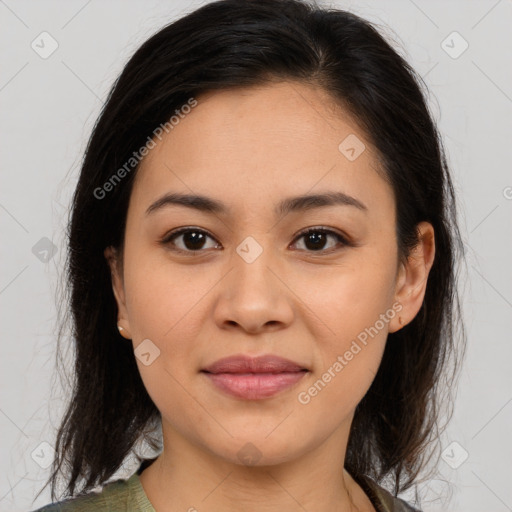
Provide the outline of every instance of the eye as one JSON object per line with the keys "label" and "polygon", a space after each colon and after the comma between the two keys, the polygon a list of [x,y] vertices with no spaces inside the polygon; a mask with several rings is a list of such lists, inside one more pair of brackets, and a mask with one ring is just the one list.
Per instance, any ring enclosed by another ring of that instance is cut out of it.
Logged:
{"label": "eye", "polygon": [[[203,249],[214,248],[220,248],[218,243],[208,246],[205,242],[209,239],[217,241],[205,231],[201,229],[192,227],[180,228],[166,235],[160,242],[167,247],[170,243],[173,247],[172,250],[181,253],[200,253]],[[332,230],[319,227],[314,228],[310,228],[300,233],[295,240],[299,240],[304,237],[304,245],[305,249],[300,249],[310,252],[332,252],[336,250],[336,246],[350,246],[351,244],[344,236]],[[329,239],[335,239],[338,243],[326,248],[324,247]]]}
{"label": "eye", "polygon": [[[199,252],[204,249],[209,247],[205,247],[205,241],[209,238],[215,240],[205,231],[197,228],[185,227],[172,232],[164,237],[161,242],[163,245],[167,245],[171,242],[174,246],[173,250],[183,253]],[[180,243],[176,244],[174,240],[178,240],[182,239]]]}
{"label": "eye", "polygon": [[307,230],[300,233],[296,239],[297,240],[304,238],[304,245],[309,252],[331,252],[336,249],[336,244],[325,249],[325,246],[329,238],[338,240],[338,245],[349,246],[351,245],[345,237],[334,231],[324,228],[308,228]]}

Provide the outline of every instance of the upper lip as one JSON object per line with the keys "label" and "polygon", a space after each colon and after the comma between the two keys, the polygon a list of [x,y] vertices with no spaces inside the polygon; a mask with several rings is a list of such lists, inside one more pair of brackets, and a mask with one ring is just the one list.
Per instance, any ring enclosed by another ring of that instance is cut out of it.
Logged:
{"label": "upper lip", "polygon": [[243,355],[236,355],[223,358],[201,370],[210,373],[269,373],[296,372],[308,369],[300,364],[290,360],[274,355],[266,355],[254,357]]}

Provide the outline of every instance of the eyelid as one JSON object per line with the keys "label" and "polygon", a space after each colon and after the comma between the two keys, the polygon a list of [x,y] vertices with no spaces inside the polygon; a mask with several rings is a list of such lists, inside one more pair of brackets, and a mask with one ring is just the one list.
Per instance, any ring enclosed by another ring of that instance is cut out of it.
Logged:
{"label": "eyelid", "polygon": [[[217,239],[207,231],[201,228],[193,226],[186,226],[172,231],[165,234],[160,241],[161,245],[166,245],[170,243],[172,239],[184,233],[191,231],[197,232],[206,235],[214,240],[219,243]],[[175,252],[183,253],[191,255],[198,255],[206,250],[190,251],[192,250],[185,250],[177,248],[171,249]]]}
{"label": "eyelid", "polygon": [[[295,244],[297,240],[311,232],[320,232],[329,235],[335,236],[340,242],[342,246],[353,246],[355,245],[348,236],[332,228],[325,226],[318,225],[305,228],[298,233],[292,241],[291,245]],[[161,245],[166,245],[170,243],[172,239],[184,233],[191,231],[197,232],[205,235],[216,241],[219,244],[218,240],[206,230],[193,226],[187,226],[177,229],[165,234],[160,241]],[[192,255],[199,255],[207,251],[202,248],[196,251],[190,250],[185,250],[174,247],[171,251]],[[306,252],[315,255],[329,254],[341,249],[338,247],[328,249],[315,251],[304,251]]]}
{"label": "eyelid", "polygon": [[[295,238],[294,241],[300,237],[305,235],[311,232],[321,232],[325,233],[329,235],[334,235],[342,241],[344,245],[352,245],[350,238],[346,235],[336,230],[336,229],[325,226],[317,225],[319,226],[314,226],[307,228],[305,228],[298,233]],[[321,250],[317,252],[322,252]]]}

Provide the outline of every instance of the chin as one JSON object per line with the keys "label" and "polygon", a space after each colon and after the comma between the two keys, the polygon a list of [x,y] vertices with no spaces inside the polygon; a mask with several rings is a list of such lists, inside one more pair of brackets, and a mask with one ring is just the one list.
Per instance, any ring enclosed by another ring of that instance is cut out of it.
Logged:
{"label": "chin", "polygon": [[291,436],[286,434],[284,431],[279,434],[274,431],[269,437],[269,433],[275,427],[275,423],[272,428],[264,429],[260,432],[256,432],[252,435],[246,431],[237,436],[232,430],[233,437],[225,438],[226,442],[219,446],[218,440],[208,447],[211,452],[230,463],[248,467],[257,467],[274,466],[285,463],[298,457],[307,450],[305,446],[299,446],[296,438],[290,443]]}

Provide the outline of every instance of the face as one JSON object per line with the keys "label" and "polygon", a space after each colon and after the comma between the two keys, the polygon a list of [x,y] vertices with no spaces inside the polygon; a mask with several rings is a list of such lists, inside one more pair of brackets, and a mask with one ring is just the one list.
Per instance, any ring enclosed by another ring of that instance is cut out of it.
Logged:
{"label": "face", "polygon": [[[387,335],[412,319],[421,305],[433,251],[420,251],[416,266],[399,266],[395,229],[396,217],[393,191],[379,173],[377,158],[364,132],[320,89],[298,83],[284,82],[265,86],[209,93],[197,98],[198,103],[144,158],[137,173],[128,209],[122,271],[115,265],[110,248],[105,252],[113,268],[113,285],[124,335],[132,340],[144,385],[161,414],[165,442],[188,443],[213,456],[239,463],[245,451],[255,450],[257,465],[289,461],[331,439],[346,439],[354,411],[372,383],[384,351]],[[218,360],[232,355],[275,355],[297,363],[305,371],[248,381],[249,376],[213,377],[201,371]],[[161,199],[168,194],[205,196],[218,208],[198,207]],[[293,201],[297,196],[338,194],[339,201],[318,200]]]}

